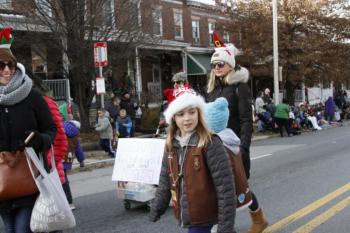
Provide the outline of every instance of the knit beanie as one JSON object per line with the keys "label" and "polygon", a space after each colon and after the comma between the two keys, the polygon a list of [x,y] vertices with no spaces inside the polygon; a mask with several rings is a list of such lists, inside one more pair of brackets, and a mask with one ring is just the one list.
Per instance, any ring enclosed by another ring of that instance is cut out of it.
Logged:
{"label": "knit beanie", "polygon": [[0,61],[12,61],[16,63],[17,63],[17,60],[10,50],[11,44],[12,43],[14,38],[12,34],[12,28],[5,28],[1,31],[0,32]]}
{"label": "knit beanie", "polygon": [[188,107],[196,107],[200,109],[202,111],[204,111],[205,106],[205,102],[203,98],[195,93],[192,89],[184,89],[184,91],[179,93],[175,98],[169,105],[167,109],[166,109],[164,113],[165,119],[167,124],[170,124],[174,115],[178,112]]}
{"label": "knit beanie", "polygon": [[227,63],[233,68],[234,68],[236,63],[235,60],[235,54],[239,53],[238,52],[238,49],[232,44],[231,43],[227,44],[224,44],[220,39],[218,35],[214,32],[212,35],[212,39],[215,47],[215,51],[211,58],[211,63],[215,62],[216,61],[222,61]]}
{"label": "knit beanie", "polygon": [[172,82],[180,81],[185,82],[187,82],[187,76],[185,72],[179,72],[175,74],[174,74],[172,78]]}
{"label": "knit beanie", "polygon": [[226,99],[223,97],[219,97],[221,98],[217,98],[214,102],[207,103],[204,112],[206,122],[208,126],[214,133],[218,133],[226,128],[227,128],[228,121],[229,115],[228,103]]}
{"label": "knit beanie", "polygon": [[234,68],[236,63],[235,61],[234,52],[234,48],[235,48],[233,44],[227,44],[226,47],[215,48],[215,51],[211,58],[211,63],[218,61],[223,61],[227,63],[233,68]]}

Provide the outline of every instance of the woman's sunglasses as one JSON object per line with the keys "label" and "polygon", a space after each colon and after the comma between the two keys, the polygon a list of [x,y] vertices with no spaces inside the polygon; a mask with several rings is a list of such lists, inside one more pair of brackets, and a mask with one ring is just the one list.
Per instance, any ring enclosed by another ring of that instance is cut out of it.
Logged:
{"label": "woman's sunglasses", "polygon": [[211,63],[211,68],[214,69],[217,67],[219,68],[223,68],[224,67],[226,63],[224,62],[218,62],[214,63]]}
{"label": "woman's sunglasses", "polygon": [[11,61],[7,61],[9,62],[0,62],[0,71],[4,70],[6,67],[6,66],[11,70],[15,68],[16,66],[16,64]]}
{"label": "woman's sunglasses", "polygon": [[178,85],[183,84],[183,81],[175,81],[174,83]]}

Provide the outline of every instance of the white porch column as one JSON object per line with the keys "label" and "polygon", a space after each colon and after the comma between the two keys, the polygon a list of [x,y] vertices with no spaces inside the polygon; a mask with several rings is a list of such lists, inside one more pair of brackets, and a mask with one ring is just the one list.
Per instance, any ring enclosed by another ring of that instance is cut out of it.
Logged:
{"label": "white porch column", "polygon": [[141,99],[142,85],[141,68],[141,63],[139,55],[139,50],[137,46],[135,49],[135,53],[136,69],[136,88],[139,102]]}
{"label": "white porch column", "polygon": [[135,74],[132,66],[132,63],[129,57],[127,60],[127,74],[130,78],[133,85],[134,86],[136,86]]}
{"label": "white porch column", "polygon": [[66,80],[67,79],[68,79],[67,90],[67,102],[70,102],[71,97],[69,79],[69,61],[68,56],[66,50],[67,52],[67,39],[66,37],[62,37],[62,43],[64,50],[63,54],[62,55],[62,62],[64,70]]}

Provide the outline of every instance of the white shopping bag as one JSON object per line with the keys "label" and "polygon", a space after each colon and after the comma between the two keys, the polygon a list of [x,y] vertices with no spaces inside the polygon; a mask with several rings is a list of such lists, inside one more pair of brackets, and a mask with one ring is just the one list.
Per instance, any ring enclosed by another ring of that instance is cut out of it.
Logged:
{"label": "white shopping bag", "polygon": [[[30,227],[33,232],[48,232],[67,229],[76,226],[75,218],[71,210],[62,187],[56,167],[54,157],[53,151],[51,148],[51,165],[52,167],[50,173],[47,173],[35,152],[32,148],[27,147],[25,150],[28,164],[40,192],[33,209],[30,223]],[[33,163],[39,172],[41,174],[36,178],[33,172]]]}

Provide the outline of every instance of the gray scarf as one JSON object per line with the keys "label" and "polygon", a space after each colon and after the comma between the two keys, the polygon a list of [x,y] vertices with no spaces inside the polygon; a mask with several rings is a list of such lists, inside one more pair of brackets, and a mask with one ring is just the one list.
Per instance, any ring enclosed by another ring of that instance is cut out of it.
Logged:
{"label": "gray scarf", "polygon": [[10,81],[6,86],[0,86],[0,105],[10,106],[16,104],[20,102],[28,96],[32,88],[32,80],[25,74],[25,70],[23,65],[19,63],[17,63],[17,69],[14,75]]}

